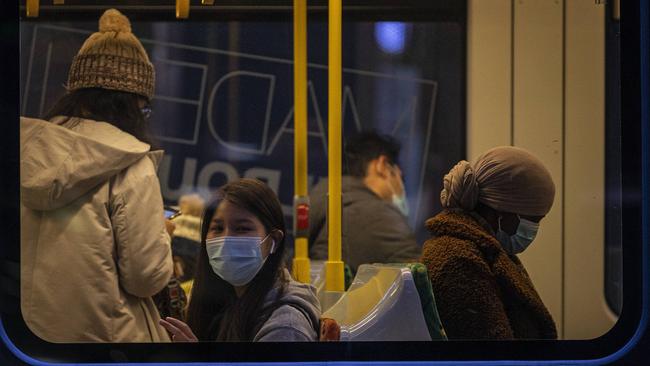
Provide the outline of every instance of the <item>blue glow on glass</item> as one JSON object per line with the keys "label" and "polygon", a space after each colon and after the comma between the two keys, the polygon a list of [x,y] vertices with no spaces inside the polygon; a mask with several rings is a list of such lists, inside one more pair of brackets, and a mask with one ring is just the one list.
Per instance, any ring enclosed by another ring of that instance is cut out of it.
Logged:
{"label": "blue glow on glass", "polygon": [[380,49],[384,52],[394,54],[402,53],[405,47],[406,31],[406,24],[402,22],[377,22],[375,25],[375,39]]}

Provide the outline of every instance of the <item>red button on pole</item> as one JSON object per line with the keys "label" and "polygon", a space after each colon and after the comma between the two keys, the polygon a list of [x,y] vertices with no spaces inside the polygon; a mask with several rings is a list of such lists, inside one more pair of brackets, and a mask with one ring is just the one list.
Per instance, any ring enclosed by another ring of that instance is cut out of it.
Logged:
{"label": "red button on pole", "polygon": [[306,204],[299,204],[296,209],[296,216],[297,220],[296,225],[298,230],[307,230],[309,227],[309,206]]}

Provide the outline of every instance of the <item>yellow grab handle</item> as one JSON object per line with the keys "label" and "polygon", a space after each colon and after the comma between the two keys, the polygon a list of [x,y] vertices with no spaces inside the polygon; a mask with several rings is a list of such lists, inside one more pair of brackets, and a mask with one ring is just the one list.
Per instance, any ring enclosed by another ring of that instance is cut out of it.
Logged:
{"label": "yellow grab handle", "polygon": [[202,5],[214,5],[214,0],[202,0]]}
{"label": "yellow grab handle", "polygon": [[344,263],[341,261],[334,261],[328,260],[325,264],[325,291],[341,292],[345,291],[344,270]]}
{"label": "yellow grab handle", "polygon": [[308,193],[308,188],[307,179],[308,175],[307,168],[307,138],[308,134],[307,129],[307,31],[307,0],[294,0],[294,22],[293,26],[294,46],[294,172],[295,196],[306,196]]}
{"label": "yellow grab handle", "polygon": [[39,13],[39,0],[26,0],[26,16],[29,17],[38,17]]}
{"label": "yellow grab handle", "polygon": [[341,53],[342,21],[342,0],[329,0],[328,51],[328,190],[328,257],[326,264],[326,291],[344,291],[344,276],[341,245],[342,237],[342,192],[341,188],[342,162],[342,143],[341,96],[342,76]]}
{"label": "yellow grab handle", "polygon": [[308,253],[309,221],[309,203],[307,177],[308,177],[307,164],[308,153],[307,146],[307,11],[307,0],[294,0],[293,5],[294,78],[294,217],[295,253],[293,263],[293,275],[298,282],[311,283],[310,264]]}
{"label": "yellow grab handle", "polygon": [[293,260],[292,273],[293,278],[298,282],[307,283],[307,284],[311,283],[310,266],[310,261],[306,253],[308,252],[308,238],[295,238],[295,250],[296,254]]}
{"label": "yellow grab handle", "polygon": [[176,0],[176,18],[179,19],[187,19],[189,16],[190,0]]}
{"label": "yellow grab handle", "polygon": [[53,4],[56,5],[64,5],[64,0],[53,0]]}

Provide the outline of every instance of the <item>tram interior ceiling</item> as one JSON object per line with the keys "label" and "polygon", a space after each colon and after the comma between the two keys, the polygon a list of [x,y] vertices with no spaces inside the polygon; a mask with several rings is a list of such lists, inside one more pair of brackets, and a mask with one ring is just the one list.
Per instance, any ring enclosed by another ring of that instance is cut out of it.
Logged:
{"label": "tram interior ceiling", "polygon": [[[621,120],[620,70],[621,26],[617,2],[571,1],[438,0],[434,1],[344,1],[342,8],[341,141],[371,129],[400,143],[399,163],[408,209],[405,217],[419,248],[432,236],[424,223],[443,210],[440,196],[446,174],[461,160],[473,161],[495,146],[516,146],[530,151],[544,163],[555,185],[555,202],[540,224],[535,243],[518,256],[557,329],[557,343],[529,340],[530,347],[550,347],[550,353],[560,360],[568,339],[583,353],[596,352],[589,342],[601,345],[628,331],[623,289],[624,257],[624,221],[623,161],[630,153],[620,141],[625,132]],[[243,178],[261,179],[277,194],[287,223],[294,221],[295,186],[293,165],[295,128],[293,1],[191,0],[187,19],[178,19],[175,1],[39,0],[37,13],[27,17],[29,1],[20,1],[20,115],[40,119],[66,91],[69,64],[85,40],[97,30],[97,18],[108,8],[117,8],[130,19],[133,32],[141,42],[157,72],[150,123],[155,146],[165,151],[157,171],[164,205],[178,206],[181,198],[195,193],[207,200],[221,185]],[[416,257],[409,264],[365,263],[347,273],[348,292],[333,297],[325,291],[326,263],[312,260],[308,281],[315,285],[325,318],[337,320],[336,339],[358,344],[334,357],[372,359],[372,341],[447,340],[447,336],[434,304],[441,303]],[[306,35],[307,183],[310,190],[328,178],[328,102],[328,0],[308,1]],[[433,342],[432,350],[458,354],[463,343]],[[494,346],[496,357],[508,357],[511,345],[499,342]],[[294,256],[294,231],[287,225],[288,259]],[[227,357],[242,360],[232,353],[250,349],[243,345],[234,345]],[[417,359],[428,359],[429,352],[409,347]],[[343,233],[356,223],[341,215]],[[284,360],[280,350],[265,348],[274,359]],[[299,343],[295,348],[306,352],[312,346]],[[309,201],[301,197],[302,209],[309,210]],[[423,305],[431,292],[433,307]],[[264,359],[252,352],[248,360]]]}
{"label": "tram interior ceiling", "polygon": [[[46,1],[40,0],[38,18],[45,20],[85,20],[100,16],[105,9],[113,7],[118,8],[126,15],[136,20],[161,21],[174,20],[176,6],[173,0],[164,1],[158,0],[143,1],[135,0],[114,1],[92,0],[70,0]],[[374,20],[402,18],[416,20],[450,20],[459,21],[465,19],[465,1],[441,0],[424,1],[420,0],[409,0],[405,1],[391,0],[373,1],[365,0],[343,1],[343,12],[345,19],[355,20],[360,19],[370,19]],[[189,5],[189,20],[216,21],[239,20],[291,21],[293,2],[285,0],[252,0],[246,1],[232,0],[220,1],[190,0],[185,0]],[[307,8],[309,18],[327,18],[327,0],[309,0]],[[21,0],[20,5],[20,14],[26,14],[26,0]]]}

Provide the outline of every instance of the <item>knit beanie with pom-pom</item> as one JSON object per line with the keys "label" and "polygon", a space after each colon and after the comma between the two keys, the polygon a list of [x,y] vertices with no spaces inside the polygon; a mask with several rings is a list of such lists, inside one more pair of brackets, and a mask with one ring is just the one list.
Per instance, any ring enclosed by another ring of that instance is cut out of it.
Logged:
{"label": "knit beanie with pom-pom", "polygon": [[153,65],[149,60],[147,53],[140,42],[131,31],[130,21],[116,9],[108,9],[99,20],[99,31],[91,35],[84,43],[78,53],[74,58],[69,72],[67,88],[69,92],[84,88],[100,88],[134,93],[145,97],[151,101],[154,94],[154,84],[155,78]]}

